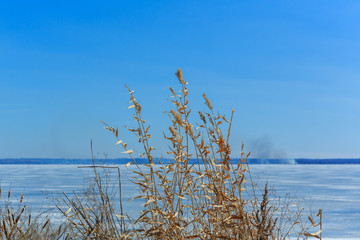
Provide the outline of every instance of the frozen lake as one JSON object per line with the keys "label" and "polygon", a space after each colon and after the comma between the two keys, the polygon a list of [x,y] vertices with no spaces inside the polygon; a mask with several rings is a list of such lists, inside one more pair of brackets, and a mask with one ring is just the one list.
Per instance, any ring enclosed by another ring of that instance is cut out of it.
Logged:
{"label": "frozen lake", "polygon": [[[323,237],[330,239],[360,239],[360,165],[278,165],[265,164],[263,165],[250,165],[251,171],[254,181],[263,184],[268,181],[270,186],[274,186],[279,195],[283,196],[287,193],[295,194],[299,199],[304,198],[305,202],[304,207],[311,205],[315,212],[318,208],[323,208]],[[88,177],[92,175],[91,169],[80,168],[76,165],[44,165],[0,164],[0,177],[2,192],[2,204],[5,197],[5,193],[10,188],[13,197],[20,199],[21,194],[25,192],[25,203],[35,211],[53,209],[55,204],[51,198],[63,192],[70,194],[74,191],[81,192]],[[133,166],[126,168],[122,165],[118,165],[121,170],[123,193],[124,209],[130,209],[129,214],[136,214],[139,208],[136,202],[127,202],[137,193],[133,185],[127,179],[133,174],[128,170],[133,168]]]}

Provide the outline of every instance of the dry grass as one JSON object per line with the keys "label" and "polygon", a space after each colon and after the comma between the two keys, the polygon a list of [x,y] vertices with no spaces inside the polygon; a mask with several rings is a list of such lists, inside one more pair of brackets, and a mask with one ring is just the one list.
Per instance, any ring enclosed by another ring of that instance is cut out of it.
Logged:
{"label": "dry grass", "polygon": [[[231,150],[229,143],[234,110],[231,110],[230,118],[215,112],[211,102],[204,93],[204,100],[209,112],[198,112],[200,123],[194,123],[190,121],[191,111],[188,98],[189,90],[180,70],[176,74],[180,87],[179,92],[170,88],[173,107],[168,113],[170,125],[164,136],[169,146],[168,154],[172,160],[169,164],[159,161],[159,165],[155,165],[153,154],[154,147],[150,144],[150,127],[142,117],[142,106],[135,100],[134,92],[126,86],[129,91],[131,103],[128,109],[132,110],[136,127],[127,129],[134,133],[144,150],[140,157],[146,157],[148,163],[140,166],[135,160],[135,153],[128,146],[124,139],[120,139],[118,129],[105,124],[105,128],[113,133],[116,138],[116,143],[122,146],[123,150],[132,160],[128,163],[136,166],[135,177],[132,181],[139,189],[137,199],[143,199],[143,207],[137,219],[131,219],[123,209],[122,204],[120,171],[118,167],[99,166],[94,163],[91,167],[94,171],[94,177],[86,194],[78,195],[74,192],[71,198],[66,193],[58,207],[64,217],[64,223],[56,227],[48,219],[44,222],[32,221],[31,216],[27,214],[21,199],[16,209],[9,204],[1,209],[1,222],[0,235],[1,239],[201,239],[244,239],[249,240],[286,239],[291,236],[300,239],[311,237],[321,238],[322,225],[321,221],[322,213],[319,211],[320,222],[316,225],[312,217],[307,218],[313,226],[321,230],[313,234],[309,233],[309,225],[305,222],[302,208],[292,209],[292,201],[276,200],[266,184],[262,189],[260,197],[256,193],[259,189],[252,180],[247,159],[251,153],[245,153],[243,144],[240,148],[241,159],[236,162],[230,158]],[[118,175],[116,184],[109,179],[110,173],[101,174],[103,170],[116,171]],[[118,189],[120,201],[114,202],[114,188]],[[190,159],[197,159],[197,164],[189,164]]]}
{"label": "dry grass", "polygon": [[[17,239],[21,240],[30,239],[46,240],[61,239],[65,238],[65,229],[64,225],[54,226],[48,217],[42,217],[38,216],[34,217],[26,210],[26,206],[23,201],[24,199],[24,195],[23,193],[19,201],[15,201],[11,199],[11,193],[10,189],[7,193],[7,197],[3,203],[0,208],[0,239],[12,240]],[[0,189],[0,198],[1,196],[1,187]]]}
{"label": "dry grass", "polygon": [[[265,186],[261,201],[257,198],[247,162],[249,155],[244,153],[244,145],[241,146],[241,159],[235,163],[230,159],[231,149],[229,142],[234,109],[229,118],[214,112],[211,102],[204,93],[203,96],[209,112],[199,112],[200,123],[191,123],[190,118],[191,110],[189,106],[187,83],[179,69],[176,73],[180,86],[180,91],[175,91],[169,87],[172,97],[173,108],[167,113],[170,120],[169,132],[163,136],[169,143],[170,150],[166,153],[171,156],[172,162],[155,167],[152,152],[154,148],[150,143],[151,135],[149,131],[150,127],[142,117],[142,106],[135,100],[134,92],[126,86],[130,94],[130,108],[133,112],[136,127],[128,130],[134,133],[143,147],[144,151],[140,156],[146,156],[148,163],[140,167],[135,160],[134,153],[119,136],[118,129],[106,125],[106,129],[112,132],[132,161],[137,167],[135,183],[140,190],[137,198],[144,199],[144,207],[135,223],[137,227],[135,234],[138,239],[259,239],[285,239],[292,234],[299,238],[311,235],[306,232],[307,228],[302,222],[302,210],[293,212],[292,219],[287,218],[282,214],[289,209],[289,203],[285,203],[286,209],[279,215],[279,207],[270,203],[267,185]],[[196,158],[199,164],[189,164],[189,160]],[[251,189],[245,195],[246,186]],[[245,183],[249,177],[250,183]],[[282,224],[285,220],[287,224]]]}

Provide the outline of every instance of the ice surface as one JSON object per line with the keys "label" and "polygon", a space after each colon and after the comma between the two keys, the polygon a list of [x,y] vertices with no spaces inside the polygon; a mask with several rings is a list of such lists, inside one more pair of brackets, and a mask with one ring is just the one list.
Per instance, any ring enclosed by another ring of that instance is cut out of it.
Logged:
{"label": "ice surface", "polygon": [[[263,184],[268,181],[270,185],[275,187],[277,192],[282,196],[288,193],[296,194],[299,199],[304,198],[306,207],[311,206],[315,211],[319,208],[323,208],[323,237],[328,240],[337,239],[360,239],[360,165],[268,165],[250,165],[254,181]],[[72,191],[81,192],[88,181],[87,179],[92,176],[91,170],[84,168],[79,168],[75,165],[33,165],[0,165],[0,179],[2,191],[2,204],[5,197],[5,192],[10,188],[14,199],[20,199],[22,193],[25,193],[25,202],[35,211],[58,211],[54,208],[56,199],[64,192],[71,195]],[[136,216],[140,208],[141,200],[130,202],[126,201],[137,195],[137,190],[128,179],[133,174],[128,170],[134,167],[125,168],[123,164],[119,166],[121,170],[124,207],[130,215]]]}

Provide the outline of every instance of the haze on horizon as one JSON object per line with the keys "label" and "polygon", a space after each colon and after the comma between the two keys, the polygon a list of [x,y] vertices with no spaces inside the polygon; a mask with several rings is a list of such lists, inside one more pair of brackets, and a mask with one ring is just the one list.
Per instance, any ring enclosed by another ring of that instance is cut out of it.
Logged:
{"label": "haze on horizon", "polygon": [[47,158],[91,158],[90,140],[93,139],[95,155],[101,157],[106,153],[109,158],[124,157],[110,134],[102,128],[101,120],[119,128],[122,138],[136,150],[136,139],[124,129],[124,125],[132,126],[131,114],[128,110],[129,95],[124,87],[125,83],[135,90],[136,97],[143,106],[145,119],[150,123],[153,143],[158,157],[168,149],[162,138],[169,122],[165,113],[171,105],[166,99],[170,96],[168,86],[177,87],[175,72],[178,67],[182,69],[185,80],[189,82],[189,98],[195,117],[197,110],[206,110],[202,96],[205,91],[217,110],[229,116],[233,107],[235,111],[232,136],[233,156],[238,158],[240,145],[244,142],[246,150],[253,152],[252,157],[275,158],[360,158],[360,58],[360,1],[266,1],[258,2],[229,0],[225,1],[90,1],[63,1],[59,2],[39,1],[2,2],[0,11],[0,158],[36,157]]}

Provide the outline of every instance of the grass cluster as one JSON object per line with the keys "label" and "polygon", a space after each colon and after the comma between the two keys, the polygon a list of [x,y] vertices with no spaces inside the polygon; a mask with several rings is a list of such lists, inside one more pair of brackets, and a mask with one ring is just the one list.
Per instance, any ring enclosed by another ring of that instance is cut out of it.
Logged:
{"label": "grass cluster", "polygon": [[[139,189],[137,198],[144,201],[136,220],[128,216],[122,206],[120,171],[118,167],[100,166],[93,164],[94,178],[87,194],[78,196],[75,192],[73,198],[65,195],[58,207],[64,217],[64,223],[56,228],[51,224],[49,219],[43,223],[30,224],[27,216],[23,215],[25,207],[14,212],[8,205],[1,213],[2,222],[0,232],[2,239],[252,239],[256,240],[275,239],[287,239],[291,236],[300,239],[311,237],[321,238],[321,230],[312,234],[308,233],[310,222],[314,227],[318,227],[311,216],[305,223],[302,208],[293,209],[290,202],[276,200],[266,184],[261,190],[252,182],[249,166],[246,161],[250,154],[245,154],[243,144],[241,148],[241,159],[235,163],[231,158],[231,149],[229,142],[234,111],[232,109],[230,118],[215,112],[209,99],[203,94],[208,111],[204,112],[198,111],[199,123],[192,123],[192,112],[189,106],[187,82],[183,78],[182,73],[179,69],[176,74],[180,86],[179,90],[170,89],[173,107],[168,113],[170,124],[164,137],[170,147],[168,153],[173,161],[167,163],[155,162],[151,142],[150,127],[142,117],[142,107],[136,99],[132,90],[128,88],[130,95],[130,106],[136,126],[127,129],[135,134],[144,151],[140,155],[148,160],[147,164],[140,165],[136,161],[135,153],[119,135],[119,130],[106,124],[105,128],[114,134],[117,144],[121,145],[124,153],[128,154],[131,160],[129,164],[136,165],[135,178],[131,180]],[[118,174],[117,184],[109,184],[109,174],[102,175],[100,170],[115,170]],[[120,202],[114,202],[113,188],[118,188]],[[190,164],[189,159],[197,159],[197,164]],[[321,212],[317,215],[321,218]]]}

